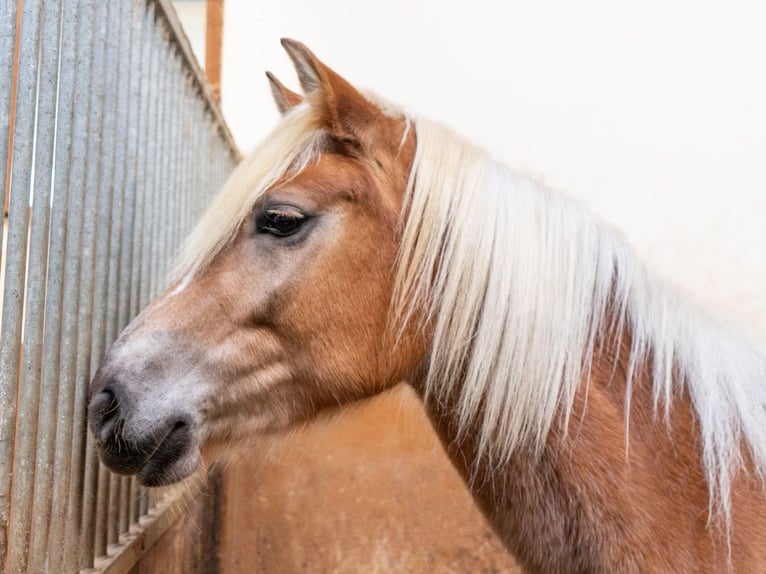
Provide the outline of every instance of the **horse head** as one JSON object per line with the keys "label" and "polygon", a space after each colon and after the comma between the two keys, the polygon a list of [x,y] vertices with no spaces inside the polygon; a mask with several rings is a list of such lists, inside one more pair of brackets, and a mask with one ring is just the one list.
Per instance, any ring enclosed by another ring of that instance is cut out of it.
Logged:
{"label": "horse head", "polygon": [[89,388],[89,419],[102,462],[117,473],[136,474],[142,484],[152,486],[176,482],[191,474],[203,462],[234,445],[292,427],[326,409],[372,395],[403,380],[423,358],[423,345],[418,334],[391,330],[389,318],[404,199],[415,148],[415,135],[404,115],[366,97],[294,40],[282,41],[296,68],[306,98],[290,91],[269,74],[272,91],[284,118],[262,145],[239,166],[194,230],[181,254],[172,286],[132,321],[105,356]]}

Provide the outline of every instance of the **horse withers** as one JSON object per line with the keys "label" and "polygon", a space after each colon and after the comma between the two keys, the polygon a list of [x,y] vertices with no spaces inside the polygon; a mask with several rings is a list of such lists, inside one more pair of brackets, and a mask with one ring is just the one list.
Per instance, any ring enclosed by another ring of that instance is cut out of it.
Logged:
{"label": "horse withers", "polygon": [[90,387],[89,421],[103,462],[114,471],[134,475],[147,487],[175,483],[235,448],[251,448],[317,416],[407,381],[422,399],[434,427],[482,511],[520,564],[531,572],[762,572],[766,566],[766,355],[742,335],[718,324],[648,275],[620,235],[598,221],[584,207],[496,163],[489,155],[438,124],[409,116],[372,95],[361,93],[294,40],[282,41],[296,67],[305,97],[292,92],[268,75],[282,120],[256,151],[237,168],[188,239],[176,265],[174,283],[126,328],[104,359]]}

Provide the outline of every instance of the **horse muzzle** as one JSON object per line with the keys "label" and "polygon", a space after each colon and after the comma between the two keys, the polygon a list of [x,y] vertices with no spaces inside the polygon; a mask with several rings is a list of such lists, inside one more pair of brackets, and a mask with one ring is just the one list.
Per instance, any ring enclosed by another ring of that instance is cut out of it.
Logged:
{"label": "horse muzzle", "polygon": [[142,436],[125,436],[120,401],[110,388],[106,388],[93,396],[88,409],[91,429],[95,438],[101,461],[112,471],[120,474],[135,475],[143,486],[162,486],[176,482],[184,478],[194,470],[198,462],[196,451],[194,426],[189,416],[180,415],[169,419],[158,428]]}
{"label": "horse muzzle", "polygon": [[171,382],[158,376],[154,370],[141,367],[126,368],[118,349],[107,356],[90,385],[88,412],[89,424],[102,462],[113,472],[128,475],[135,475],[143,486],[162,486],[178,482],[194,472],[200,463],[200,422],[190,393],[184,389],[184,380]]}

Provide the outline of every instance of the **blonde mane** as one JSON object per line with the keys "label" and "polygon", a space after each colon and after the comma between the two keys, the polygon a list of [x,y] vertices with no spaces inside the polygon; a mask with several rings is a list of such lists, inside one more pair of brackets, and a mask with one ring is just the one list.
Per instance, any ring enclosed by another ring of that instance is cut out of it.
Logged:
{"label": "blonde mane", "polygon": [[424,311],[434,331],[426,384],[426,400],[446,400],[456,381],[462,380],[457,406],[460,430],[480,428],[480,452],[494,465],[503,465],[522,443],[541,449],[557,415],[569,419],[577,389],[588,378],[599,341],[628,332],[631,342],[625,409],[630,412],[631,388],[637,368],[652,368],[655,413],[662,404],[667,418],[672,399],[685,385],[699,422],[711,508],[730,522],[730,491],[733,474],[743,466],[742,442],[748,447],[757,474],[766,477],[766,358],[746,338],[706,317],[646,272],[622,237],[594,218],[583,206],[509,170],[444,127],[425,120],[415,120],[417,148],[408,186],[394,309],[401,323]]}

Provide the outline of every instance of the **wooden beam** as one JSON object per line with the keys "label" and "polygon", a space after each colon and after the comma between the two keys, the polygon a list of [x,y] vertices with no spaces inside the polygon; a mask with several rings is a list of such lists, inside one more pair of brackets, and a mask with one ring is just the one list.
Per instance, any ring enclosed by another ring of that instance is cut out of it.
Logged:
{"label": "wooden beam", "polygon": [[222,42],[223,32],[224,0],[207,0],[206,21],[206,43],[205,66],[206,74],[211,85],[216,98],[220,103],[221,91],[221,87],[220,83],[221,75]]}

